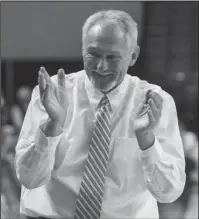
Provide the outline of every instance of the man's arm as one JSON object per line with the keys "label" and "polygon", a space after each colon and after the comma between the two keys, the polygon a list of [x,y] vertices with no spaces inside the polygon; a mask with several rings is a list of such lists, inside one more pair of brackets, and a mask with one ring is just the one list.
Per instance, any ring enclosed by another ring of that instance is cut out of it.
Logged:
{"label": "man's arm", "polygon": [[17,176],[19,180],[26,188],[30,189],[38,187],[44,184],[49,180],[54,166],[56,146],[57,146],[62,135],[61,134],[60,127],[54,126],[48,120],[48,116],[45,111],[41,104],[39,96],[39,90],[37,86],[33,91],[32,97],[25,116],[16,148],[15,164],[16,168]]}
{"label": "man's arm", "polygon": [[63,69],[59,69],[57,75],[57,82],[54,83],[45,68],[41,66],[38,76],[38,80],[39,86],[34,89],[33,93],[24,121],[21,131],[16,149],[16,165],[17,175],[20,181],[25,187],[30,189],[38,187],[46,183],[50,178],[54,166],[56,146],[57,146],[62,136],[62,128],[63,128],[69,104],[66,91],[65,80],[65,74]]}
{"label": "man's arm", "polygon": [[178,121],[175,103],[172,97],[168,94],[164,93],[163,98],[163,103],[161,116],[158,124],[155,128],[150,130],[141,136],[137,137],[138,142],[141,146],[142,143],[141,155],[140,158],[142,163],[146,184],[148,189],[155,198],[160,202],[166,203],[175,201],[179,197],[183,191],[185,183],[186,178],[185,169],[185,163],[184,156],[183,147],[178,125]]}

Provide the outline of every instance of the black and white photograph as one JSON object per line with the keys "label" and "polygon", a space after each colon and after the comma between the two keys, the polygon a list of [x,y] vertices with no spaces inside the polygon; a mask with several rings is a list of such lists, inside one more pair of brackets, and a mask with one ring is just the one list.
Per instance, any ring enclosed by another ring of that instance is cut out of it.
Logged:
{"label": "black and white photograph", "polygon": [[1,153],[1,219],[8,219],[198,219],[198,1],[189,1],[0,1],[1,38],[1,71],[0,75],[1,83],[1,117],[0,141]]}

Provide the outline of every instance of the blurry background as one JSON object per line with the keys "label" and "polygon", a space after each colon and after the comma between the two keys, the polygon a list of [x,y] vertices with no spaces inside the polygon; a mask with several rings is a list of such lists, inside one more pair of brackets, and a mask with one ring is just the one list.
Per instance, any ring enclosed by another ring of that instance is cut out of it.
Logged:
{"label": "blurry background", "polygon": [[139,42],[141,49],[141,53],[136,65],[130,68],[128,73],[136,76],[161,86],[174,97],[179,117],[179,123],[185,149],[187,180],[183,195],[173,204],[159,204],[160,218],[198,218],[198,131],[198,22],[198,2],[114,2],[1,2],[1,127],[0,138],[2,175],[1,190],[2,218],[19,218],[20,185],[16,177],[14,166],[15,147],[33,87],[37,85],[37,74],[40,66],[45,66],[51,76],[56,74],[58,68],[64,68],[66,73],[77,71],[83,68],[81,53],[81,27],[88,16],[100,9],[118,9],[123,10],[131,14],[138,24],[139,30]]}

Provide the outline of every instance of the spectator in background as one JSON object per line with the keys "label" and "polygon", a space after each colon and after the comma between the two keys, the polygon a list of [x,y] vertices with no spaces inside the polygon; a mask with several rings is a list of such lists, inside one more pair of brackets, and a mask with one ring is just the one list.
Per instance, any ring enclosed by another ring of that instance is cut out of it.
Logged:
{"label": "spectator in background", "polygon": [[1,142],[0,140],[1,146],[1,157],[5,159],[5,155],[9,152],[11,152],[14,157],[16,142],[17,144],[18,135],[20,131],[27,108],[31,97],[31,88],[27,86],[22,86],[17,90],[16,97],[16,102],[18,102],[11,107],[7,106],[4,96],[2,91],[1,94],[1,107],[2,113],[1,122],[2,126],[1,133]]}
{"label": "spectator in background", "polygon": [[28,105],[31,98],[31,93],[32,91],[30,87],[26,86],[22,86],[17,90],[16,95],[16,102],[17,102],[11,109],[10,113],[12,124],[13,124],[16,131],[18,133],[20,132],[23,121]]}
{"label": "spectator in background", "polygon": [[[17,143],[19,132],[20,132],[24,117],[31,97],[31,88],[27,86],[22,86],[17,90],[16,97],[17,103],[11,107],[10,111],[9,108],[6,104],[4,98],[2,93],[1,97],[4,101],[2,101],[2,107],[4,107],[3,122],[3,127],[1,131],[1,153],[2,165],[10,175],[12,179],[11,185],[14,190],[18,192],[15,193],[19,194],[20,190],[20,187],[19,182],[16,176],[15,168],[14,167],[15,147]],[[11,196],[14,197],[15,195],[12,191],[12,189],[10,189]],[[19,196],[15,198],[19,200]]]}
{"label": "spectator in background", "polygon": [[6,219],[13,218],[14,214],[12,214],[12,202],[10,202],[10,197],[15,197],[15,195],[13,192],[12,188],[10,188],[10,185],[12,185],[16,184],[16,180],[14,183],[8,175],[10,172],[12,175],[16,175],[15,171],[9,171],[10,164],[13,168],[14,167],[13,163],[14,159],[14,154],[9,152],[11,151],[14,152],[15,145],[17,140],[14,136],[14,130],[13,125],[9,124],[9,107],[6,103],[3,92],[1,90],[1,125],[2,125],[0,133],[0,137],[1,157],[1,217],[2,219]]}
{"label": "spectator in background", "polygon": [[4,107],[5,103],[5,101],[4,96],[2,90],[1,93],[1,109]]}
{"label": "spectator in background", "polygon": [[3,91],[1,89],[1,124],[2,128],[7,122],[8,118],[8,111],[4,95]]}
{"label": "spectator in background", "polygon": [[1,192],[1,219],[8,219],[9,217],[9,210],[7,200],[5,194]]}
{"label": "spectator in background", "polygon": [[183,121],[179,121],[179,123],[180,133],[182,138],[184,151],[185,153],[186,166],[185,170],[187,177],[185,185],[185,188],[181,196],[174,203],[162,204],[159,203],[160,214],[160,218],[167,219],[175,219],[173,218],[180,219],[178,218],[185,219],[194,219],[198,218],[197,208],[198,204],[198,149],[198,139],[195,133],[192,132],[187,130],[187,129],[182,122]]}
{"label": "spectator in background", "polygon": [[[10,144],[8,144],[7,140],[14,135],[14,129],[13,125],[9,124],[9,107],[6,103],[3,92],[1,90],[1,124],[0,139],[1,153],[1,157],[5,157],[4,156],[7,152]],[[16,141],[15,142],[16,144]]]}
{"label": "spectator in background", "polygon": [[[1,92],[1,118],[0,116],[1,120],[1,124],[2,128],[5,123],[5,118],[4,111],[5,101],[2,91]],[[0,146],[2,146],[4,140],[4,136],[2,134],[2,129],[0,132]]]}
{"label": "spectator in background", "polygon": [[198,139],[195,133],[188,131],[182,124],[180,125],[181,137],[182,137],[185,154],[186,164],[186,168],[187,180],[185,185],[185,189],[181,197],[180,196],[180,200],[182,200],[183,204],[184,215],[186,219],[193,218],[198,218],[198,214],[197,210],[198,206]]}

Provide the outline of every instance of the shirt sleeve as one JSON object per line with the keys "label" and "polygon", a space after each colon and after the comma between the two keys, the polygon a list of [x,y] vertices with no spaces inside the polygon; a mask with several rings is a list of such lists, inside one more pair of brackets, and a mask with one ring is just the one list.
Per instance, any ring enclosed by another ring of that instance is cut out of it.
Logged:
{"label": "shirt sleeve", "polygon": [[175,103],[173,99],[168,93],[163,96],[164,101],[163,104],[163,110],[159,125],[158,125],[154,131],[155,137],[155,141],[153,146],[144,151],[140,151],[140,158],[142,165],[145,179],[147,187],[151,194],[161,203],[167,203],[175,201],[180,196],[183,191],[186,179],[185,168],[185,162],[184,155],[183,146],[178,124],[178,120]]}
{"label": "shirt sleeve", "polygon": [[58,136],[54,137],[46,137],[44,133],[42,132],[41,127],[47,120],[48,116],[45,110],[40,101],[39,90],[38,92],[38,85],[33,91],[31,100],[27,110],[21,130],[16,148],[15,163],[16,170],[16,174],[19,180],[26,188],[30,189],[38,187],[46,183],[50,179],[51,175],[54,165],[56,148],[63,134],[63,133]]}

